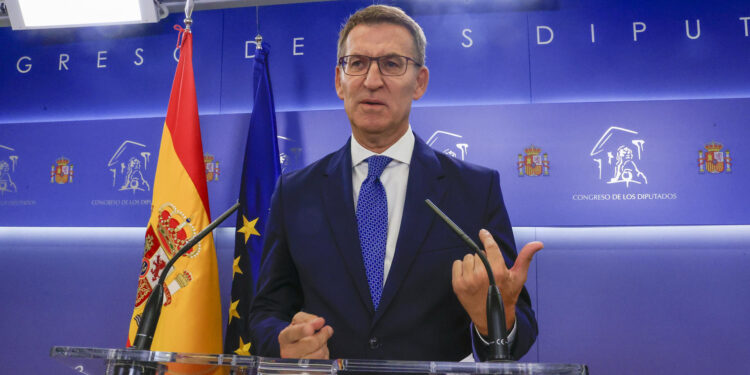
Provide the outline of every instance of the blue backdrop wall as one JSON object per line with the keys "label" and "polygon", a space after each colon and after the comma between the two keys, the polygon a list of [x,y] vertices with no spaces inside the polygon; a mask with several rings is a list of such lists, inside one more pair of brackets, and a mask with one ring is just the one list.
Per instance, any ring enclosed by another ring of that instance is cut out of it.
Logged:
{"label": "blue backdrop wall", "polygon": [[[416,103],[410,120],[415,131],[434,148],[460,158],[497,169],[519,243],[543,239],[547,248],[536,258],[528,286],[540,321],[540,339],[525,361],[589,363],[593,372],[617,374],[652,373],[747,372],[750,368],[749,279],[750,251],[747,156],[750,145],[750,6],[744,1],[576,1],[492,2],[386,2],[401,6],[424,27],[428,40],[427,63],[432,75],[426,96]],[[50,345],[123,346],[132,309],[161,131],[174,70],[179,13],[155,25],[40,31],[0,30],[0,266],[0,289],[5,299],[0,330],[11,348],[2,354],[1,372],[64,372],[65,368],[46,357]],[[245,138],[251,109],[252,53],[257,29],[271,46],[271,68],[285,171],[297,169],[341,146],[349,135],[348,121],[333,88],[337,30],[348,14],[369,2],[351,1],[261,6],[257,25],[255,7],[194,12],[194,61],[211,205],[215,214],[236,201]],[[231,278],[232,228],[217,231],[223,302],[227,305]],[[129,159],[139,160],[143,179],[134,185],[125,171]],[[56,169],[67,171],[62,179],[53,177]],[[624,163],[637,173],[623,173]]]}

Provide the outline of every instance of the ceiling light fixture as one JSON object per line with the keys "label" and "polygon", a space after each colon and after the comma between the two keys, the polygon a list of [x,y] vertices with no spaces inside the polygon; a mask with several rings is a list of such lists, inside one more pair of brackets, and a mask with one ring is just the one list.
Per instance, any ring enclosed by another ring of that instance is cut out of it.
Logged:
{"label": "ceiling light fixture", "polygon": [[155,23],[168,14],[167,8],[153,0],[4,0],[13,30],[78,27],[142,23]]}

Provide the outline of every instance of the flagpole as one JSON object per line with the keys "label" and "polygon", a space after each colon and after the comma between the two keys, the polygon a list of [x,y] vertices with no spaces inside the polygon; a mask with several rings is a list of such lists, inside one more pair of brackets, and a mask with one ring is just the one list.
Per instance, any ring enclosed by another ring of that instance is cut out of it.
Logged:
{"label": "flagpole", "polygon": [[259,18],[259,6],[255,6],[256,20],[256,35],[255,40],[256,46],[256,50],[261,50],[262,48],[262,41],[263,39],[260,33]]}
{"label": "flagpole", "polygon": [[185,17],[184,22],[186,26],[185,28],[189,33],[191,30],[192,19],[191,17],[194,7],[194,0],[187,0],[185,4]]}

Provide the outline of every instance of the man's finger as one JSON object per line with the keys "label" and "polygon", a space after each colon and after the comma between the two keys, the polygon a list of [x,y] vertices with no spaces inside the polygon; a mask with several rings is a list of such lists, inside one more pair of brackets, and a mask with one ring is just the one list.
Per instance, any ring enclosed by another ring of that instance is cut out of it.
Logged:
{"label": "man's finger", "polygon": [[313,337],[314,337],[319,346],[325,346],[327,345],[327,341],[332,337],[333,333],[333,328],[329,326],[325,326],[320,329]]}
{"label": "man's finger", "polygon": [[319,348],[315,351],[314,352],[303,355],[302,358],[307,359],[329,359],[328,356],[328,350],[327,346],[324,346]]}
{"label": "man's finger", "polygon": [[310,326],[304,325],[289,325],[280,332],[278,339],[280,344],[284,344],[293,343],[307,336],[306,331],[308,332],[312,330]]}
{"label": "man's finger", "polygon": [[302,346],[307,349],[302,353],[305,353],[303,357],[308,358],[312,358],[308,356],[324,347],[327,347],[327,342],[333,334],[333,329],[329,326],[325,326],[317,332],[314,335],[302,338],[298,343]]}
{"label": "man's finger", "polygon": [[454,290],[457,282],[461,279],[462,273],[462,263],[460,260],[456,260],[453,262],[452,271],[452,282],[454,286]]}
{"label": "man's finger", "polygon": [[543,243],[538,241],[534,241],[526,244],[522,249],[519,254],[517,258],[513,267],[513,271],[521,271],[525,274],[527,274],[532,260],[535,254],[544,247]]}
{"label": "man's finger", "polygon": [[301,323],[299,324],[292,324],[288,326],[281,331],[279,335],[279,343],[293,343],[307,337],[311,336],[315,334],[316,329],[312,323]]}
{"label": "man's finger", "polygon": [[[279,333],[278,338],[279,343],[283,346],[284,344],[293,342],[292,341],[292,337],[297,335],[299,334],[292,333],[293,327],[291,324],[290,325],[286,327]],[[294,327],[294,329],[299,329],[302,327]]]}
{"label": "man's finger", "polygon": [[494,239],[490,232],[485,229],[481,229],[479,233],[479,237],[482,243],[486,253],[487,258],[495,272],[502,270],[506,270],[507,268],[503,257],[500,248]]}
{"label": "man's finger", "polygon": [[291,323],[294,324],[299,324],[308,322],[318,318],[318,316],[301,311],[300,311],[293,316]]}
{"label": "man's finger", "polygon": [[463,259],[462,264],[462,275],[463,277],[467,277],[472,274],[473,274],[474,268],[474,256],[471,254],[466,254]]}
{"label": "man's finger", "polygon": [[[329,350],[327,346],[327,340],[324,342],[316,349],[302,356],[302,358],[317,359],[329,359]],[[328,326],[324,328],[330,328]]]}
{"label": "man's finger", "polygon": [[[473,272],[476,274],[486,274],[486,271],[483,263],[479,255],[475,254],[473,255],[474,261],[474,267]],[[485,255],[486,257],[486,252]]]}

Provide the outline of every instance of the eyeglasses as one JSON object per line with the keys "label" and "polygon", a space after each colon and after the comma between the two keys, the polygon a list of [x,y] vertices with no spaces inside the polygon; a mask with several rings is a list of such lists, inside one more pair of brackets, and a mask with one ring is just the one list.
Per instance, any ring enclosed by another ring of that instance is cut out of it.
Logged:
{"label": "eyeglasses", "polygon": [[405,56],[397,55],[389,55],[377,57],[373,57],[362,55],[350,55],[339,58],[339,64],[342,68],[345,74],[355,76],[361,76],[367,74],[373,61],[376,61],[381,74],[385,76],[399,76],[404,74],[407,70],[409,61],[413,62],[416,66],[422,66],[413,59]]}

